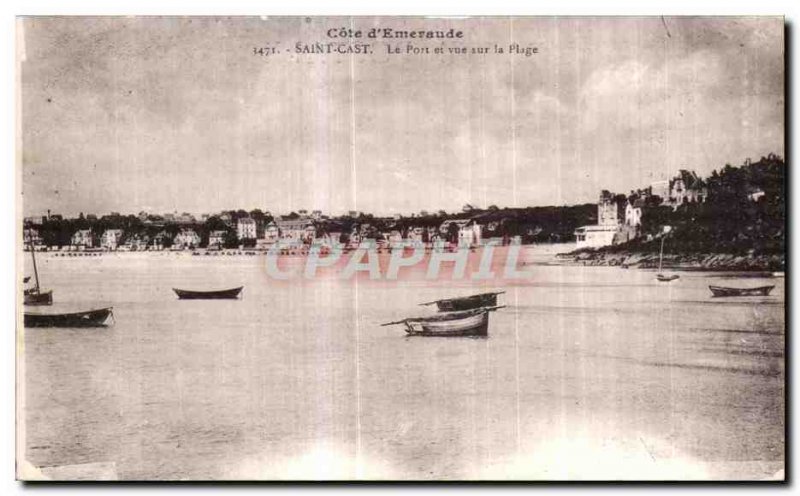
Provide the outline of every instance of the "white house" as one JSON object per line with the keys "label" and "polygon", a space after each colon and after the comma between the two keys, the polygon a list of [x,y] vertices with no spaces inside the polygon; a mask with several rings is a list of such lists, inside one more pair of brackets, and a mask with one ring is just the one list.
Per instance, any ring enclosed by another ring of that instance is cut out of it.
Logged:
{"label": "white house", "polygon": [[214,249],[218,249],[223,247],[225,239],[227,232],[223,230],[217,230],[209,232],[209,237],[208,248]]}
{"label": "white house", "polygon": [[237,223],[237,236],[239,240],[250,239],[257,239],[257,225],[255,220],[248,217],[239,219]]}
{"label": "white house", "polygon": [[86,229],[84,230],[79,230],[74,233],[71,239],[71,245],[80,248],[91,248],[94,244],[94,237],[90,229]]}
{"label": "white house", "polygon": [[101,239],[101,247],[107,250],[116,250],[120,243],[121,239],[123,235],[123,230],[119,229],[108,229],[103,232]]}
{"label": "white house", "polygon": [[308,218],[301,218],[297,219],[278,219],[275,223],[279,231],[280,237],[287,240],[300,240],[304,242],[310,242],[314,240],[316,236],[316,229],[313,222]]}
{"label": "white house", "polygon": [[590,225],[577,228],[575,232],[578,249],[583,248],[593,248],[605,246],[613,244],[614,237],[618,230],[618,226],[606,225]]}
{"label": "white house", "polygon": [[195,231],[191,229],[184,229],[177,234],[173,240],[173,249],[191,249],[195,248],[199,245],[201,240],[199,235]]}
{"label": "white house", "polygon": [[641,226],[642,218],[642,211],[644,204],[644,200],[638,199],[633,202],[628,201],[626,205],[625,214],[625,225],[633,227],[637,227]]}
{"label": "white house", "polygon": [[704,202],[708,194],[705,184],[694,171],[682,170],[669,182],[669,194],[668,203],[675,208],[685,203]]}
{"label": "white house", "polygon": [[270,222],[266,227],[264,231],[264,235],[263,240],[268,244],[273,244],[277,242],[280,238],[280,230],[275,222]]}
{"label": "white house", "polygon": [[458,226],[458,237],[457,242],[459,246],[473,246],[479,244],[481,240],[481,226],[472,219],[464,219],[460,220],[446,220],[440,225],[439,232],[443,237],[447,238],[453,225]]}
{"label": "white house", "polygon": [[128,237],[123,245],[124,248],[129,251],[143,251],[147,249],[150,240],[148,236],[143,234],[135,234],[132,236]]}
{"label": "white house", "polygon": [[24,229],[23,234],[24,242],[26,246],[32,245],[34,246],[41,245],[43,241],[41,237],[38,229],[28,227]]}

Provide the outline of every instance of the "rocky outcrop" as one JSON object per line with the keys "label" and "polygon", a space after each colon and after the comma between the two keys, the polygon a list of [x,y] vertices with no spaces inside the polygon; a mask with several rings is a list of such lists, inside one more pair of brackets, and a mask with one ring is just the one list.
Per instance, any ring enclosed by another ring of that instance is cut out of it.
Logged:
{"label": "rocky outcrop", "polygon": [[[681,270],[736,271],[785,271],[785,257],[781,255],[753,255],[715,254],[665,254],[663,258],[663,268]],[[583,251],[575,253],[564,254],[559,257],[561,260],[587,266],[617,266],[629,268],[658,268],[659,262],[659,253],[651,253]]]}

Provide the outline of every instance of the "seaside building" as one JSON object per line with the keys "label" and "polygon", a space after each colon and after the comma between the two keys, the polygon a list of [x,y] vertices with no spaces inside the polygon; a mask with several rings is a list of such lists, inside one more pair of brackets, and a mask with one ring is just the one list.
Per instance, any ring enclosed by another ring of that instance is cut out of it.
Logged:
{"label": "seaside building", "polygon": [[598,205],[598,225],[581,226],[575,230],[576,241],[578,249],[585,248],[595,248],[613,244],[615,237],[620,229],[618,214],[618,205],[613,196],[609,192],[604,190],[601,193]]}
{"label": "seaside building", "polygon": [[255,220],[246,216],[245,218],[240,218],[237,222],[237,236],[240,241],[247,239],[254,240],[258,238],[257,231],[257,224]]}
{"label": "seaside building", "polygon": [[150,244],[151,249],[158,251],[163,250],[167,244],[167,240],[170,240],[170,235],[164,230],[162,230],[153,237]]}
{"label": "seaside building", "polygon": [[641,235],[642,218],[645,205],[645,199],[632,195],[625,204],[625,215],[623,224],[619,226],[619,229],[613,240],[613,244],[617,244],[629,241],[638,237]]}
{"label": "seaside building", "polygon": [[316,229],[312,220],[308,218],[288,219],[282,218],[275,221],[275,224],[278,229],[280,238],[287,240],[299,240],[305,242],[310,242],[314,240],[316,236]]}
{"label": "seaside building", "polygon": [[403,240],[402,234],[397,230],[392,230],[385,237],[388,243],[392,245],[398,244],[402,242]]}
{"label": "seaside building", "polygon": [[675,209],[685,203],[697,202],[702,203],[707,199],[708,193],[707,187],[705,183],[694,171],[681,169],[678,174],[668,180],[653,182],[648,189],[648,195],[657,196],[662,200],[661,204],[665,206],[669,206]]}
{"label": "seaside building", "polygon": [[173,249],[193,249],[199,246],[201,240],[199,235],[192,229],[183,229],[177,234],[173,240]]}
{"label": "seaside building", "polygon": [[708,194],[707,188],[704,182],[694,171],[685,170],[681,169],[677,175],[669,181],[669,190],[668,203],[674,208],[686,203],[704,202]]}
{"label": "seaside building", "polygon": [[224,245],[227,232],[223,230],[210,231],[209,235],[208,248],[211,249],[221,249]]}
{"label": "seaside building", "polygon": [[[447,220],[442,223],[439,228],[439,234],[445,239],[456,242],[460,246],[473,246],[481,243],[481,225],[473,219],[461,219],[459,220]],[[455,240],[451,239],[451,233],[457,229]]]}
{"label": "seaside building", "polygon": [[276,222],[272,221],[266,227],[264,231],[264,239],[267,243],[271,244],[277,242],[280,238],[280,230]]}
{"label": "seaside building", "polygon": [[644,205],[644,200],[640,198],[633,201],[634,202],[629,201],[626,203],[625,214],[625,226],[637,227],[641,226],[643,209]]}
{"label": "seaside building", "polygon": [[427,237],[427,233],[424,227],[412,227],[409,231],[407,236],[408,240],[415,244],[421,244],[425,242]]}
{"label": "seaside building", "polygon": [[35,246],[43,244],[43,240],[38,229],[30,227],[26,227],[23,231],[23,237],[24,243],[27,247],[31,245]]}
{"label": "seaside building", "polygon": [[126,239],[121,248],[127,251],[142,251],[147,250],[150,239],[147,235],[143,234],[134,234]]}
{"label": "seaside building", "polygon": [[89,228],[84,230],[79,230],[74,233],[71,238],[71,246],[72,246],[78,249],[91,248],[94,244],[94,237],[92,232]]}
{"label": "seaside building", "polygon": [[603,226],[617,226],[619,223],[619,207],[612,194],[604,190],[601,194],[598,206],[598,225]]}
{"label": "seaside building", "polygon": [[119,229],[106,229],[101,236],[101,242],[100,240],[101,247],[107,250],[115,250],[118,248],[121,239],[123,235],[123,230]]}
{"label": "seaside building", "polygon": [[578,249],[583,248],[593,248],[605,246],[613,244],[614,238],[618,229],[616,226],[590,225],[577,228],[575,233]]}

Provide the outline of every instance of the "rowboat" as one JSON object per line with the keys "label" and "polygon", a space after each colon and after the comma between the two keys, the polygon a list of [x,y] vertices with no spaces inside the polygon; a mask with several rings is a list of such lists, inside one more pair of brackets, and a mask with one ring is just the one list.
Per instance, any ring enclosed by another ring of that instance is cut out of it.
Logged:
{"label": "rowboat", "polygon": [[658,279],[656,280],[663,282],[667,282],[678,279],[680,276],[675,274],[671,275],[669,275],[657,274],[656,278]]}
{"label": "rowboat", "polygon": [[25,327],[65,327],[69,328],[80,327],[99,327],[104,326],[108,318],[113,316],[112,307],[69,313],[24,313],[24,323]]}
{"label": "rowboat", "polygon": [[237,299],[243,287],[237,287],[237,288],[213,291],[201,291],[185,290],[173,288],[173,290],[180,299]]}
{"label": "rowboat", "polygon": [[488,329],[489,313],[505,306],[491,306],[462,311],[443,313],[427,317],[409,318],[381,325],[385,326],[399,324],[405,325],[407,334],[414,336],[431,336],[448,337],[471,336],[488,336]]}
{"label": "rowboat", "polygon": [[751,288],[736,288],[713,286],[709,286],[709,288],[713,294],[714,297],[724,297],[747,296],[768,296],[774,286],[766,286]]}
{"label": "rowboat", "polygon": [[422,306],[424,306],[436,304],[439,311],[444,312],[460,311],[473,309],[483,307],[497,306],[497,295],[505,293],[504,291],[472,295],[464,297],[437,300],[420,304]]}

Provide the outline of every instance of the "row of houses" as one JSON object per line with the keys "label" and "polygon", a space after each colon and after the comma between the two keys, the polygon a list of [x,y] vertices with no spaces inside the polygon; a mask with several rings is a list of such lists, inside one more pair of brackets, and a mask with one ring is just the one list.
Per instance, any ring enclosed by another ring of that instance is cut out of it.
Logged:
{"label": "row of houses", "polygon": [[[265,249],[280,241],[297,242],[307,244],[318,242],[332,245],[341,241],[343,232],[328,229],[308,216],[303,218],[276,219],[261,227],[252,217],[237,220],[235,233],[238,242]],[[439,227],[413,227],[404,232],[394,229],[383,232],[368,223],[357,224],[347,233],[348,244],[355,246],[367,240],[380,240],[391,244],[406,241],[414,243],[434,242],[438,240],[453,241],[454,236],[460,246],[473,246],[479,244],[482,238],[482,226],[474,219],[446,220]],[[137,233],[126,236],[122,229],[106,229],[99,237],[90,229],[77,230],[71,237],[69,249],[80,250],[98,247],[110,251],[128,251],[161,250],[169,244],[172,249],[195,249],[201,246],[201,236],[193,228],[183,228],[172,238],[165,230],[152,237]],[[220,249],[224,247],[232,232],[225,230],[209,231],[207,248]],[[41,246],[43,242],[36,227],[27,227],[24,232],[26,245]]]}

